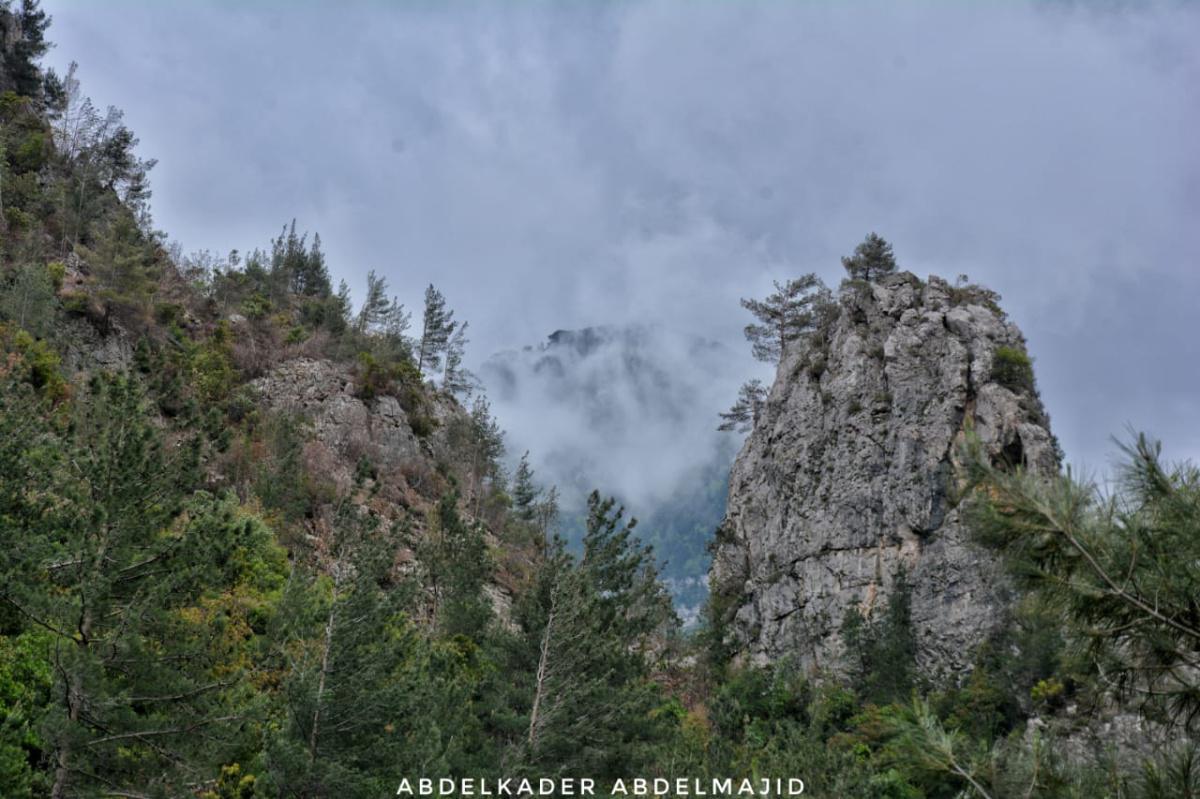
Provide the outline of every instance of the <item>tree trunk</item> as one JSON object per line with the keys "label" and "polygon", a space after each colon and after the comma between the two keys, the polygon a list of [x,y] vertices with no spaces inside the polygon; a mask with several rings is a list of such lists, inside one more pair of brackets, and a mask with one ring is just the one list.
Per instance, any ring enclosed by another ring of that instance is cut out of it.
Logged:
{"label": "tree trunk", "polygon": [[539,660],[537,669],[534,700],[532,704],[528,734],[528,741],[531,751],[536,749],[539,731],[539,714],[546,689],[546,685],[549,673],[549,660],[553,626],[555,617],[557,598],[557,591],[552,589],[550,610],[541,642]]}
{"label": "tree trunk", "polygon": [[[51,793],[51,799],[66,799],[70,770],[70,764],[73,753],[69,737],[59,745],[56,757],[55,775]],[[79,723],[84,695],[83,677],[81,669],[77,667],[72,672],[68,681],[66,698],[67,714],[71,729]],[[82,606],[78,627],[79,637],[75,642],[78,649],[85,652],[89,649],[91,629],[93,625],[92,607],[88,604],[86,591],[83,591]],[[103,539],[94,559],[93,574],[97,573],[104,567],[111,531],[105,526]]]}
{"label": "tree trunk", "polygon": [[329,668],[329,664],[335,625],[336,604],[339,593],[339,579],[335,575],[330,607],[325,627],[321,666],[314,706],[309,742],[309,763],[315,762],[320,720],[321,710]]}

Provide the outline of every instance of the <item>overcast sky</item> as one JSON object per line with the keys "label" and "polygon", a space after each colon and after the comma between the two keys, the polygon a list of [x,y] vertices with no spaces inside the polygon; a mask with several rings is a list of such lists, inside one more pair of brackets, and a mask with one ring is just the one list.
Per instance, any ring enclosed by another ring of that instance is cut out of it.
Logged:
{"label": "overcast sky", "polygon": [[872,229],[893,241],[901,265],[919,274],[967,275],[1002,292],[1006,309],[1027,334],[1044,398],[1070,460],[1103,468],[1111,449],[1106,438],[1130,424],[1164,437],[1171,456],[1200,458],[1200,145],[1200,4],[1192,3],[695,3],[185,3],[42,0],[53,15],[51,65],[79,61],[83,87],[98,103],[122,106],[146,156],[160,159],[153,174],[155,222],[188,250],[262,247],[288,219],[321,234],[333,272],[359,290],[367,269],[383,271],[410,306],[432,280],[473,328],[473,357],[537,341],[555,329],[653,319],[735,344],[745,320],[738,297],[762,294],[773,279],[815,270],[832,283],[841,278],[838,258]]}

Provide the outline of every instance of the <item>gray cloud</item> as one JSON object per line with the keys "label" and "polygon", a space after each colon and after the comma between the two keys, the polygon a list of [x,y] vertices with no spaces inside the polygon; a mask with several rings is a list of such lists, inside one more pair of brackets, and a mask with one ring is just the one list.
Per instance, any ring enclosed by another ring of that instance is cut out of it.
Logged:
{"label": "gray cloud", "polygon": [[1200,8],[1184,4],[890,4],[682,3],[397,5],[78,3],[46,1],[55,18],[53,63],[79,60],[86,91],[125,109],[147,155],[157,157],[155,209],[158,223],[189,248],[253,248],[293,216],[321,233],[336,272],[358,286],[369,267],[385,271],[411,304],[432,280],[472,324],[477,357],[538,340],[556,328],[657,319],[735,345],[744,320],[737,298],[764,292],[772,279],[807,270],[838,280],[838,258],[873,228],[892,240],[903,265],[919,274],[968,275],[997,289],[1029,339],[1044,396],[1069,457],[1103,468],[1111,435],[1130,423],[1166,438],[1172,455],[1200,458],[1200,349],[1193,326],[1200,285],[1200,150],[1194,143],[1200,112]]}

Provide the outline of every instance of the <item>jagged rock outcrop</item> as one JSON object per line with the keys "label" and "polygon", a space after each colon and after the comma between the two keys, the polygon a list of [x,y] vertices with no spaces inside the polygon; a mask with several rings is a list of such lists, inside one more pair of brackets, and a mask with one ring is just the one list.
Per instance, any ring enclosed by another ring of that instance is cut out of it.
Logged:
{"label": "jagged rock outcrop", "polygon": [[421,455],[420,443],[412,430],[406,414],[395,397],[386,395],[377,398],[369,405],[357,396],[352,375],[349,369],[329,361],[298,358],[279,365],[251,384],[270,407],[307,418],[311,421],[315,438],[346,460],[351,468],[359,457],[366,455],[376,464],[387,466],[414,459]]}
{"label": "jagged rock outcrop", "polygon": [[968,665],[973,647],[1002,619],[1006,585],[992,556],[973,545],[951,497],[956,447],[971,426],[990,455],[1037,470],[1055,470],[1059,455],[1029,371],[1023,336],[995,304],[995,294],[973,287],[954,287],[935,277],[924,283],[906,272],[870,284],[846,283],[828,327],[786,353],[765,406],[732,470],[727,514],[719,534],[711,581],[738,649],[753,662],[792,656],[807,668],[839,670],[843,662],[839,628],[850,607],[868,614],[884,606],[902,569],[912,589],[912,611],[920,665],[929,673],[948,673]]}
{"label": "jagged rock outcrop", "polygon": [[[386,393],[365,401],[359,394],[354,372],[348,365],[303,356],[279,364],[250,384],[268,408],[304,420],[310,434],[304,457],[320,466],[321,477],[338,495],[349,491],[362,458],[372,465],[374,490],[370,494],[370,508],[388,522],[406,519],[413,539],[424,536],[428,514],[451,485],[439,474],[439,463],[454,457],[451,428],[468,422],[467,411],[448,397],[432,391],[421,401],[419,413],[429,415],[424,423],[432,428],[419,436],[413,431],[413,414],[406,411],[397,397]],[[484,590],[501,624],[511,626],[513,598],[527,566],[529,553],[497,538],[491,530],[485,528],[485,539],[494,552],[502,554],[496,571]],[[416,552],[407,548],[397,552],[397,562],[405,569],[416,564]]]}

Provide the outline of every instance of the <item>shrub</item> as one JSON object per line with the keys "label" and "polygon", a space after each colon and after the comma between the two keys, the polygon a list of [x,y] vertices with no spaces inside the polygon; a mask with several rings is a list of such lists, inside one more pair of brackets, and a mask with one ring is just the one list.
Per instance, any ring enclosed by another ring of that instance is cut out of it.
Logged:
{"label": "shrub", "polygon": [[1034,387],[1034,381],[1031,358],[1021,349],[1008,346],[999,346],[994,353],[991,375],[992,380],[1014,391],[1032,391]]}
{"label": "shrub", "polygon": [[432,434],[436,426],[436,422],[429,416],[422,414],[410,414],[408,418],[410,427],[415,436],[419,438],[424,438]]}
{"label": "shrub", "polygon": [[17,329],[14,333],[0,325],[0,341],[4,341],[8,349],[16,354],[24,371],[24,379],[45,397],[53,402],[58,402],[69,396],[69,384],[61,373],[61,360],[57,352],[44,341],[35,339],[26,331]]}
{"label": "shrub", "polygon": [[241,303],[241,310],[244,315],[251,319],[260,319],[266,316],[269,312],[271,308],[270,300],[261,293],[257,292],[246,299]]}
{"label": "shrub", "polygon": [[46,270],[56,291],[61,289],[66,273],[66,267],[61,261],[54,261],[47,265]]}
{"label": "shrub", "polygon": [[363,352],[358,355],[358,377],[355,395],[365,401],[370,401],[381,395],[393,393],[394,389],[394,377],[391,369],[376,359],[371,353]]}
{"label": "shrub", "polygon": [[1038,681],[1031,690],[1031,698],[1037,707],[1050,709],[1061,705],[1065,687],[1061,681],[1054,677],[1050,677]]}

